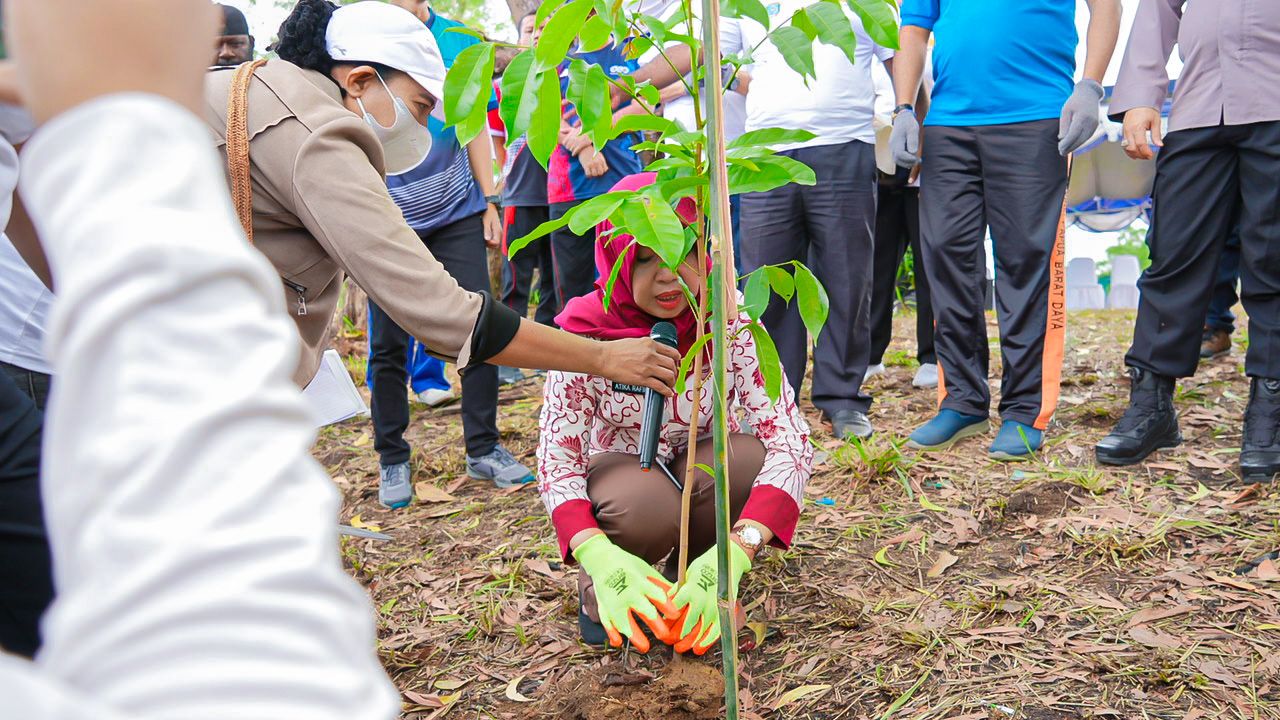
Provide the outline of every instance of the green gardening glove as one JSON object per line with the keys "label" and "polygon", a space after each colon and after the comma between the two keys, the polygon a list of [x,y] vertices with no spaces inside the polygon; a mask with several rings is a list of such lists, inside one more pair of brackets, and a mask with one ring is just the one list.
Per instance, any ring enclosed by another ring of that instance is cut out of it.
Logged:
{"label": "green gardening glove", "polygon": [[[682,653],[692,649],[696,655],[704,655],[719,639],[721,634],[717,598],[718,576],[718,561],[714,545],[689,565],[685,583],[675,594],[672,600],[675,610],[665,617],[673,621],[683,613],[683,625],[677,628],[673,626],[672,633],[680,638],[674,645],[675,651]],[[731,580],[736,595],[742,575],[751,568],[751,562],[745,551],[738,543],[729,541]]]}
{"label": "green gardening glove", "polygon": [[663,619],[663,615],[675,611],[668,598],[670,585],[653,567],[640,558],[615,545],[603,533],[591,537],[573,550],[573,555],[593,581],[600,619],[612,647],[621,647],[623,634],[639,652],[646,653],[650,646],[649,640],[640,629],[636,621],[637,617],[645,622],[659,639],[669,643],[670,629]]}

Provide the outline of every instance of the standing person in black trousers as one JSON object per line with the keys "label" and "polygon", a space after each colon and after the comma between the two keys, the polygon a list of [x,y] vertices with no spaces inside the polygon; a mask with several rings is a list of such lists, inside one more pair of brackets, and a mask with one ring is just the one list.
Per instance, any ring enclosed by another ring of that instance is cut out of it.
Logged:
{"label": "standing person in black trousers", "polygon": [[920,246],[919,201],[920,190],[916,171],[899,168],[895,174],[878,173],[879,177],[871,307],[871,363],[866,375],[867,379],[884,372],[883,357],[891,341],[893,311],[897,295],[897,277],[907,246],[912,250],[913,277],[915,282],[917,359],[920,365],[912,381],[914,387],[928,388],[937,387],[938,379],[933,333],[934,323],[930,290],[924,267],[924,256]]}
{"label": "standing person in black trousers", "polygon": [[[549,219],[547,184],[547,171],[533,156],[527,147],[527,137],[521,136],[510,145],[503,171],[502,203],[504,215],[504,229],[501,250],[503,259],[500,298],[502,302],[523,317],[527,316],[534,270],[539,274],[538,304],[534,319],[539,323],[554,327],[554,319],[558,311],[554,265],[550,237],[542,237],[528,244],[513,257],[508,256],[509,243],[528,234]],[[519,22],[519,45],[532,46],[536,13],[527,13]],[[517,382],[525,377],[518,368],[499,368],[500,381],[504,383]]]}
{"label": "standing person in black trousers", "polygon": [[[1160,147],[1153,193],[1154,219],[1148,238],[1152,263],[1139,281],[1141,295],[1133,341],[1125,360],[1131,376],[1131,404],[1110,434],[1095,446],[1098,461],[1123,466],[1140,462],[1155,450],[1182,442],[1172,398],[1176,379],[1195,373],[1204,318],[1219,268],[1218,260],[1234,219],[1238,217],[1241,259],[1241,298],[1250,319],[1250,340],[1245,367],[1252,384],[1245,416],[1240,461],[1245,481],[1270,481],[1280,467],[1280,182],[1280,3],[1242,0],[1188,3],[1183,0],[1144,0],[1140,3],[1110,108],[1115,118],[1123,114],[1125,151],[1134,159],[1151,159],[1150,143]],[[1185,65],[1175,91],[1166,139],[1162,142],[1160,112],[1168,81],[1165,64],[1176,43]]]}
{"label": "standing person in black trousers", "polygon": [[[869,438],[874,430],[867,416],[872,398],[861,388],[870,356],[870,313],[876,202],[873,114],[875,91],[870,69],[876,57],[890,67],[894,52],[871,41],[860,19],[850,16],[857,39],[856,63],[835,47],[818,43],[812,48],[817,77],[806,82],[788,65],[773,43],[762,43],[768,29],[753,20],[741,21],[743,45],[756,48],[747,105],[747,131],[773,127],[804,129],[816,135],[812,140],[776,147],[780,154],[810,166],[817,178],[813,186],[790,184],[768,191],[742,194],[742,270],[799,261],[811,268],[828,293],[830,309],[826,325],[813,341],[812,402],[832,424],[835,437]],[[775,341],[788,382],[798,397],[808,362],[810,338],[794,302],[787,304],[775,296],[761,318]],[[774,27],[808,4],[800,0],[783,0],[768,7]]]}

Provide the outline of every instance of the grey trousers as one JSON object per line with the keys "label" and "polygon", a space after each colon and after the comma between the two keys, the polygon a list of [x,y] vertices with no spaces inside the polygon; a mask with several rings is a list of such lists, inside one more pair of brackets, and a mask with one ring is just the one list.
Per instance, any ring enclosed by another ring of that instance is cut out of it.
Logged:
{"label": "grey trousers", "polygon": [[[801,148],[782,152],[814,169],[817,180],[816,186],[789,185],[762,193],[749,193],[742,195],[742,270],[748,273],[762,266],[799,260],[810,268],[827,291],[831,313],[813,348],[812,402],[827,416],[845,408],[867,412],[872,399],[860,389],[870,358],[870,316],[873,256],[877,195],[874,147],[859,140],[840,144]],[[775,296],[761,319],[776,343],[787,379],[797,396],[806,370],[809,339],[794,300],[788,305]]]}
{"label": "grey trousers", "polygon": [[1154,192],[1154,220],[1147,238],[1152,262],[1139,281],[1141,293],[1132,346],[1126,356],[1126,364],[1171,377],[1186,377],[1196,372],[1203,320],[1218,276],[1218,260],[1238,216],[1241,298],[1249,318],[1246,375],[1280,380],[1280,183],[1280,121],[1255,124],[1188,129],[1169,133],[1158,158]]}
{"label": "grey trousers", "polygon": [[925,132],[921,184],[921,238],[935,319],[935,343],[940,373],[939,392],[940,406],[965,414],[987,416],[990,404],[988,373],[989,352],[984,311],[985,259],[983,247],[987,227],[991,230],[995,259],[995,300],[1004,370],[1001,387],[1000,416],[1044,430],[1057,406],[1065,331],[1065,263],[1063,245],[1063,210],[1067,182],[1066,161],[1057,151],[1057,118],[993,126],[965,127],[927,126]]}

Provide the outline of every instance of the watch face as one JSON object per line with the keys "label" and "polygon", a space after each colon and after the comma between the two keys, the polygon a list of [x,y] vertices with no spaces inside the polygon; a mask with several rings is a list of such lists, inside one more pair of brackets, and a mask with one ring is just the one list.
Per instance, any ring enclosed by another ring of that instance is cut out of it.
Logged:
{"label": "watch face", "polygon": [[753,527],[748,527],[743,528],[738,531],[738,535],[742,539],[744,543],[754,548],[760,545],[762,541],[762,536],[759,530]]}

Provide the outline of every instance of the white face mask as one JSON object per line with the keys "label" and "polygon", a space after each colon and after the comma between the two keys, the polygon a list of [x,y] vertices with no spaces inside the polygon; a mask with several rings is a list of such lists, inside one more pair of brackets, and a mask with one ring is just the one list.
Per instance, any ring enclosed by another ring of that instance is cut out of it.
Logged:
{"label": "white face mask", "polygon": [[428,129],[417,122],[402,99],[392,94],[379,74],[379,80],[394,102],[395,110],[395,118],[391,127],[383,127],[373,115],[368,112],[359,98],[356,100],[365,120],[374,130],[383,147],[387,175],[393,175],[406,172],[418,166],[429,154],[432,144],[432,137]]}

